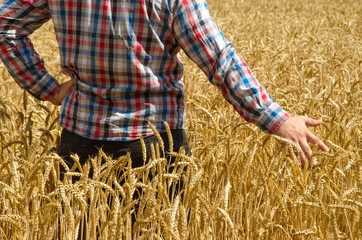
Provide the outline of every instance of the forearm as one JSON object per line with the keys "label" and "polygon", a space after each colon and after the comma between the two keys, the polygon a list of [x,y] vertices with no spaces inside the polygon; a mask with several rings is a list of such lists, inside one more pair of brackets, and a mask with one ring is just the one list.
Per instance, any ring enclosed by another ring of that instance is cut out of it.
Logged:
{"label": "forearm", "polygon": [[264,87],[260,84],[246,63],[237,53],[231,43],[226,43],[225,47],[217,60],[214,69],[209,74],[209,80],[219,87],[224,97],[246,121],[253,123],[259,127],[262,130],[271,134],[275,132],[284,121],[291,116],[277,104],[268,93]]}
{"label": "forearm", "polygon": [[239,56],[231,43],[226,40],[218,27],[209,14],[206,4],[203,0],[190,0],[188,1],[179,2],[174,13],[174,30],[176,38],[185,52],[203,71],[209,77],[209,81],[218,87],[221,91],[224,97],[236,110],[243,118],[249,122],[256,124],[261,129],[269,133],[274,133],[285,120],[290,117],[288,113],[281,108],[269,95],[253,74],[243,59]]}
{"label": "forearm", "polygon": [[50,99],[59,89],[59,84],[47,71],[43,62],[35,50],[28,36],[50,18],[46,10],[46,5],[44,1],[34,1],[30,3],[27,1],[3,1],[0,6],[0,57],[6,67],[15,80],[20,86],[28,91],[34,96],[39,99],[46,100]]}
{"label": "forearm", "polygon": [[38,99],[47,100],[51,98],[59,89],[59,84],[46,70],[43,62],[35,51],[30,41],[26,38],[22,38],[14,40],[9,40],[6,36],[2,35],[0,38],[0,48],[1,52],[0,57],[6,67],[19,86],[25,89],[35,97]]}

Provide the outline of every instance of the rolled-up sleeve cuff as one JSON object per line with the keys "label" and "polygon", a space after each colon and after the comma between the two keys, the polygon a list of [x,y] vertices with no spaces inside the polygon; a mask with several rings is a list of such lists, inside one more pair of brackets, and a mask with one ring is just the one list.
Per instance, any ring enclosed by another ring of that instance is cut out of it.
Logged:
{"label": "rolled-up sleeve cuff", "polygon": [[60,87],[60,85],[56,79],[49,74],[48,73],[43,76],[43,78],[38,81],[37,84],[32,87],[32,88],[28,90],[32,96],[33,95],[37,99],[46,101],[50,99],[59,91]]}
{"label": "rolled-up sleeve cuff", "polygon": [[262,130],[270,134],[274,134],[278,129],[287,119],[291,117],[291,115],[282,108],[276,103],[274,102],[267,108],[263,112],[261,116],[260,116],[255,124]]}

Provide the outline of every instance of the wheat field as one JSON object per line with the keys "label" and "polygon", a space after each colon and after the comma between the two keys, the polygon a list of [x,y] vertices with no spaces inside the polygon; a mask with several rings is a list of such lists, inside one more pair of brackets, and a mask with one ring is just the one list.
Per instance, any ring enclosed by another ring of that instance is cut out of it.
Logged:
{"label": "wheat field", "polygon": [[[362,239],[362,197],[361,193],[362,173],[361,157],[362,153],[361,77],[362,63],[362,2],[358,0],[290,0],[208,0],[209,10],[227,39],[231,41],[262,84],[278,103],[293,115],[304,115],[323,120],[323,124],[311,130],[323,140],[330,149],[328,153],[321,152],[313,145],[313,155],[309,162],[316,161],[316,166],[298,166],[288,150],[292,148],[285,140],[263,133],[253,125],[246,123],[222,97],[216,88],[208,83],[207,77],[183,54],[187,104],[186,131],[192,153],[190,157],[181,152],[172,154],[176,159],[174,172],[166,172],[167,162],[158,148],[152,153],[153,159],[142,168],[132,169],[128,167],[131,160],[128,155],[114,160],[102,153],[85,166],[76,165],[69,170],[64,181],[59,181],[59,165],[64,163],[56,153],[61,129],[58,125],[59,109],[49,103],[36,100],[19,88],[2,65],[0,65],[0,175],[0,239],[77,239],[81,226],[86,224],[85,239],[326,239]],[[60,72],[58,50],[51,21],[31,36],[35,47],[44,60],[48,71],[61,82],[69,79]],[[186,183],[181,193],[169,199],[169,186],[181,177]],[[137,203],[136,224],[131,228],[131,215]],[[141,188],[143,196],[138,200],[133,200],[133,196]],[[80,180],[74,184],[70,180],[72,176],[79,176]],[[92,178],[87,177],[91,167],[95,170]],[[152,179],[146,178],[150,172],[156,176]],[[187,165],[187,172],[181,171]]]}

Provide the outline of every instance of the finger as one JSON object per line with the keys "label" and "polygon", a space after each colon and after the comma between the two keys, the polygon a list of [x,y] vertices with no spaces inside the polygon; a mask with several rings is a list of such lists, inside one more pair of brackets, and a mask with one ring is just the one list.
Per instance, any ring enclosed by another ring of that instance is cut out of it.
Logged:
{"label": "finger", "polygon": [[312,151],[308,144],[306,139],[304,139],[300,141],[299,144],[305,156],[305,157],[309,159],[311,157],[312,153]]}
{"label": "finger", "polygon": [[312,153],[312,151],[308,144],[306,140],[303,139],[300,143],[300,146],[305,156],[305,157],[309,159],[311,157]]}
{"label": "finger", "polygon": [[298,166],[300,166],[300,164],[301,164],[299,159],[300,157],[300,155],[298,159],[298,157],[299,153],[295,151],[293,151],[293,156],[295,161],[297,162]]}
{"label": "finger", "polygon": [[298,151],[299,151],[299,155],[301,160],[302,165],[304,165],[306,161],[306,157],[304,152],[300,145],[297,145]]}
{"label": "finger", "polygon": [[322,122],[322,120],[317,120],[309,118],[307,118],[306,116],[305,121],[306,126],[315,126],[313,127],[320,125]]}
{"label": "finger", "polygon": [[59,91],[50,99],[49,100],[51,103],[58,106],[61,105],[61,104],[63,100],[68,94],[73,87],[74,85],[75,80],[73,79],[70,80],[66,82],[61,84],[60,87]]}
{"label": "finger", "polygon": [[69,92],[72,88],[74,84],[74,79],[72,79],[62,84],[61,87],[60,91],[58,93],[60,98],[63,99]]}
{"label": "finger", "polygon": [[59,99],[59,94],[60,88],[59,90],[50,100],[49,98],[49,102],[53,103],[52,104],[57,106],[61,105],[61,101]]}
{"label": "finger", "polygon": [[66,82],[62,84],[61,83],[61,87],[59,91],[58,92],[57,98],[61,101],[65,98],[66,94],[67,96],[68,94],[73,87],[74,83],[74,81],[72,80],[70,80]]}
{"label": "finger", "polygon": [[299,166],[300,166],[300,162],[298,157],[299,153],[296,151],[294,149],[291,145],[288,145],[288,150],[289,154],[293,157],[295,161],[298,165]]}
{"label": "finger", "polygon": [[308,137],[307,135],[307,140],[312,143],[315,144],[317,144],[319,149],[321,149],[323,151],[328,152],[329,150],[329,149],[324,143],[324,142],[317,137],[312,133],[309,132]]}

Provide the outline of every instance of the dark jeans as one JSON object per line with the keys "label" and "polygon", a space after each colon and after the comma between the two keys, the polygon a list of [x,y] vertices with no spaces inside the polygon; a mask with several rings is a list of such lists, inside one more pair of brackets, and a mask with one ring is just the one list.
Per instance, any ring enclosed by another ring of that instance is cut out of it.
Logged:
{"label": "dark jeans", "polygon": [[[125,155],[130,152],[133,168],[142,166],[145,164],[143,158],[142,146],[140,140],[127,141],[123,142],[119,141],[104,141],[89,139],[78,135],[64,129],[62,130],[60,145],[57,153],[62,157],[70,169],[73,166],[74,162],[70,156],[72,154],[76,154],[79,156],[80,164],[83,165],[88,161],[89,157],[96,156],[101,148],[106,154],[107,154],[115,158]],[[180,129],[171,130],[173,141],[173,151],[177,153],[182,146],[184,148],[187,155],[191,154],[184,130]],[[147,160],[149,160],[151,156],[151,142],[156,146],[157,140],[156,136],[152,135],[153,136],[144,137],[144,141],[146,146]],[[160,133],[160,134],[160,135],[164,143],[166,157],[168,160],[169,144],[168,136],[166,132]],[[63,179],[65,169],[60,164],[61,179]]]}
{"label": "dark jeans", "polygon": [[[140,140],[129,141],[125,142],[117,141],[102,141],[89,139],[78,135],[63,129],[61,136],[60,145],[58,149],[58,153],[63,159],[69,168],[71,169],[74,164],[73,159],[69,156],[72,154],[78,154],[80,163],[83,166],[89,159],[89,157],[96,156],[101,148],[107,155],[111,155],[114,159],[127,154],[128,151],[131,155],[132,165],[133,168],[143,166],[145,163],[143,159],[142,145]],[[181,129],[171,130],[173,142],[173,151],[178,152],[183,146],[187,155],[191,154],[184,130]],[[144,137],[144,141],[146,146],[147,159],[146,164],[151,157],[151,143],[155,146],[158,141],[155,135]],[[170,151],[168,137],[166,132],[162,133],[159,133],[164,143],[165,156],[171,164],[176,160],[168,155]],[[175,191],[169,191],[176,194],[183,185],[182,179],[179,179],[174,187]],[[62,181],[64,177],[65,169],[60,163],[60,175]],[[132,215],[132,225],[137,221],[134,213]],[[86,232],[86,228],[84,225],[79,231]],[[79,180],[79,177],[72,177],[73,182]],[[134,194],[134,200],[140,197],[138,194]],[[137,211],[139,205],[135,205],[135,213]],[[78,239],[83,239],[80,233]],[[90,177],[92,177],[92,168],[90,172]],[[169,195],[170,199],[174,196]],[[173,167],[168,170],[172,171]],[[142,192],[141,189],[138,193]]]}

